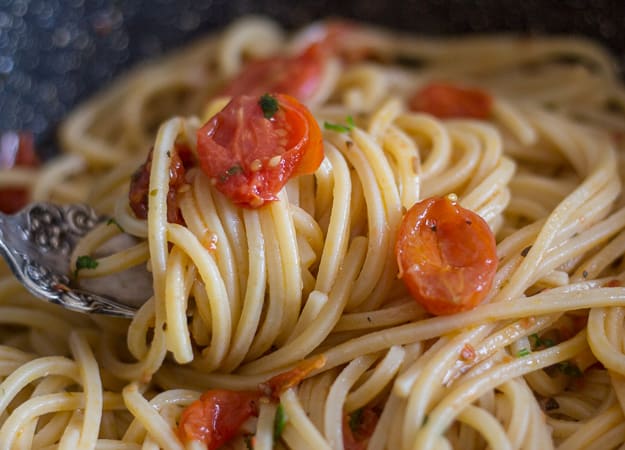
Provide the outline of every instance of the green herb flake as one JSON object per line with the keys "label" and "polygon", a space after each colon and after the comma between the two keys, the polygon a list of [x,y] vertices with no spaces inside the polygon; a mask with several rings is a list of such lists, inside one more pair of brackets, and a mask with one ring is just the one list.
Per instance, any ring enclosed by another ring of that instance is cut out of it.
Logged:
{"label": "green herb flake", "polygon": [[279,440],[282,434],[288,420],[286,413],[282,404],[279,404],[276,410],[274,422],[274,440]]}
{"label": "green herb flake", "polygon": [[98,264],[97,260],[88,255],[82,255],[77,258],[75,265],[75,270],[74,274],[76,278],[79,270],[86,269],[93,269],[97,268]]}
{"label": "green herb flake", "polygon": [[555,344],[554,340],[549,338],[542,338],[537,334],[535,333],[531,335],[530,334],[529,338],[532,342],[532,346],[534,349],[538,349],[547,348],[554,346]]}
{"label": "green herb flake", "polygon": [[558,364],[557,366],[560,371],[566,375],[573,378],[578,378],[582,376],[582,372],[581,371],[576,365],[571,363],[567,361]]}
{"label": "green herb flake", "polygon": [[107,225],[113,225],[117,226],[120,231],[123,232],[124,232],[124,230],[121,226],[114,218],[111,218],[107,220]]}
{"label": "green herb flake", "polygon": [[156,196],[158,192],[158,189],[154,189],[149,192],[150,196]]}
{"label": "green herb flake", "polygon": [[345,133],[351,131],[355,126],[354,120],[351,115],[346,117],[346,121],[347,125],[330,123],[331,122],[324,121],[324,129],[341,133]]}
{"label": "green herb flake", "polygon": [[268,94],[263,94],[259,100],[259,104],[263,112],[264,117],[268,119],[272,118],[278,110],[278,102],[275,97]]}
{"label": "green herb flake", "polygon": [[254,450],[253,439],[253,435],[251,434],[248,434],[244,435],[244,440],[247,450]]}
{"label": "green herb flake", "polygon": [[242,173],[243,173],[243,168],[239,165],[234,165],[228,169],[219,177],[219,181],[222,183],[226,182],[229,178],[237,174]]}
{"label": "green herb flake", "polygon": [[530,350],[526,348],[523,348],[519,350],[517,354],[517,357],[521,358],[522,357],[528,356],[530,354]]}
{"label": "green herb flake", "polygon": [[352,432],[356,432],[359,428],[361,424],[362,420],[363,410],[364,409],[360,408],[351,413],[349,416],[349,426]]}

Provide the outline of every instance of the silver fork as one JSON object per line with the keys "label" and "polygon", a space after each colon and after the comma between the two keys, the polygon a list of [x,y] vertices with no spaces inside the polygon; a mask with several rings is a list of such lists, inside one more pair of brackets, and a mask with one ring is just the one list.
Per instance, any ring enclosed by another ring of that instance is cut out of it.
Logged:
{"label": "silver fork", "polygon": [[[136,311],[152,293],[151,286],[151,275],[141,266],[98,279],[81,279],[77,282],[69,263],[71,253],[80,239],[99,223],[108,219],[99,215],[90,207],[84,204],[58,205],[47,203],[32,203],[14,216],[0,213],[0,252],[19,281],[35,296],[68,309],[85,313],[95,313],[127,318],[132,318]],[[107,250],[111,251],[122,246],[128,245],[129,236],[123,234],[117,242],[112,242]]]}

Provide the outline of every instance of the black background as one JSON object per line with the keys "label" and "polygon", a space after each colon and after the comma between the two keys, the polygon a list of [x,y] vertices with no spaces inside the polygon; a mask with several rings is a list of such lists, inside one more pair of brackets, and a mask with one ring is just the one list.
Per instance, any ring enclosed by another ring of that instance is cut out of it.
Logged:
{"label": "black background", "polygon": [[386,26],[430,35],[512,31],[539,34],[581,34],[597,39],[610,48],[619,61],[625,61],[625,1],[621,0],[528,0],[524,1],[408,0],[362,0],[358,1],[322,0],[287,1],[281,0],[152,0],[105,1],[77,0],[0,0],[0,130],[29,130],[35,133],[41,150],[46,157],[55,151],[54,132],[57,123],[76,102],[108,83],[116,75],[133,63],[183,44],[199,34],[216,29],[247,13],[263,14],[275,18],[287,28],[293,28],[327,16],[349,17]]}

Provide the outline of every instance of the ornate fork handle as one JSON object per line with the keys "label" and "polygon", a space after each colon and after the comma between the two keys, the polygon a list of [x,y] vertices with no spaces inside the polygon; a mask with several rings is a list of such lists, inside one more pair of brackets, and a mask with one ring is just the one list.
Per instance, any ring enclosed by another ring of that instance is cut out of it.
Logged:
{"label": "ornate fork handle", "polygon": [[29,206],[16,215],[0,214],[0,252],[17,278],[31,293],[48,301],[76,311],[88,313],[99,313],[122,317],[133,317],[135,310],[109,297],[82,290],[71,286],[72,281],[69,260],[71,252],[79,240],[97,224],[106,218],[97,215],[95,211],[87,205],[77,204],[63,206],[47,203],[37,203]]}

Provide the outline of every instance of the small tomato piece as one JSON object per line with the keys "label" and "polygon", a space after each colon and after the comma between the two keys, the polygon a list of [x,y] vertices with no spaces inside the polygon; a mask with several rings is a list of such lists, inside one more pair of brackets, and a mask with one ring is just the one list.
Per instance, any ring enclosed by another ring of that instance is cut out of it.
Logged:
{"label": "small tomato piece", "polygon": [[[186,183],[185,178],[186,168],[192,164],[193,155],[190,149],[184,145],[176,144],[171,156],[169,175],[169,188],[167,196],[167,214],[168,222],[182,224],[184,221],[178,205],[178,189]],[[146,219],[148,214],[149,181],[153,154],[153,147],[149,152],[145,163],[140,166],[132,176],[129,191],[129,205],[136,217],[140,219]]]}
{"label": "small tomato piece", "polygon": [[235,97],[197,132],[197,150],[201,169],[211,180],[220,191],[238,205],[255,208],[277,199],[277,194],[291,177],[312,173],[319,167],[323,157],[322,133],[316,121],[308,109],[291,96],[283,94],[274,94],[278,107],[274,114],[267,118],[260,104],[261,97],[244,95]]}
{"label": "small tomato piece", "polygon": [[379,420],[379,416],[372,408],[368,407],[353,413],[351,416],[344,415],[343,420],[342,428],[343,434],[343,446],[345,450],[365,450]]}
{"label": "small tomato piece", "polygon": [[281,394],[290,388],[296,386],[307,376],[313,371],[323,367],[326,361],[325,356],[321,355],[304,360],[292,369],[277,375],[265,382],[259,385],[259,390],[268,397],[276,401],[278,401]]}
{"label": "small tomato piece", "polygon": [[432,197],[417,203],[406,213],[402,220],[396,244],[396,254],[400,277],[404,282],[412,296],[429,312],[436,315],[451,314],[471,309],[482,301],[491,287],[497,268],[496,242],[494,236],[487,223],[477,214],[462,207],[448,198]]}
{"label": "small tomato piece", "polygon": [[486,119],[491,115],[492,109],[492,97],[487,93],[479,89],[473,88],[462,87],[447,83],[439,82],[433,82],[423,87],[415,93],[409,101],[409,108],[414,111],[427,113],[443,119],[450,118],[465,118]]}
{"label": "small tomato piece", "polygon": [[261,394],[257,391],[210,390],[201,395],[199,400],[192,403],[183,411],[178,424],[178,435],[183,443],[198,441],[204,443],[209,450],[215,450],[219,448],[235,436],[241,427],[250,417],[258,415],[258,402]]}
{"label": "small tomato piece", "polygon": [[324,68],[327,60],[327,54],[321,46],[313,44],[299,54],[292,56],[275,56],[251,61],[242,68],[241,72],[237,75],[224,86],[218,95],[231,97],[243,95],[259,96],[267,92],[279,92],[287,94],[304,101],[311,97],[319,86]]}
{"label": "small tomato piece", "polygon": [[[23,132],[6,132],[0,138],[0,170],[6,170],[16,167],[36,167],[40,165],[40,161],[35,151],[34,140],[31,133]],[[0,211],[10,214],[14,213],[25,207],[30,200],[29,190],[22,188],[10,187],[0,189]]]}

